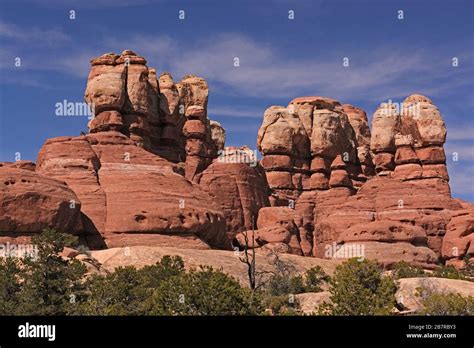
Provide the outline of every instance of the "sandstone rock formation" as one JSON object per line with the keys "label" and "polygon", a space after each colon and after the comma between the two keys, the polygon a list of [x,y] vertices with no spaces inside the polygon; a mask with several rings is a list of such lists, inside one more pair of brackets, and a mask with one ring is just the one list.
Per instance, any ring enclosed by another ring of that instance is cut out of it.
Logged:
{"label": "sandstone rock formation", "polygon": [[[208,167],[224,147],[225,131],[218,123],[212,123],[207,117],[208,86],[205,79],[189,74],[176,84],[169,73],[163,73],[157,78],[155,69],[146,67],[146,59],[127,49],[120,55],[109,53],[93,59],[84,99],[92,106],[95,115],[89,123],[90,135],[78,137],[62,137],[48,140],[40,151],[37,163],[37,172],[65,181],[77,195],[82,204],[84,235],[90,246],[97,247],[96,242],[90,236],[102,235],[108,247],[130,245],[165,245],[195,248],[229,248],[230,244],[226,234],[225,214],[221,203],[214,202],[206,184],[200,185],[195,184],[198,175]],[[241,215],[247,217],[250,210],[258,211],[259,206],[265,204],[266,194],[258,195],[256,204],[248,188],[248,194],[242,193]],[[243,185],[249,186],[254,178],[244,176]],[[230,179],[228,173],[214,174]]]}
{"label": "sandstone rock formation", "polygon": [[273,204],[295,200],[300,192],[303,190],[303,186],[309,184],[309,158],[307,158],[309,151],[309,144],[308,137],[302,122],[295,114],[290,114],[286,108],[282,107],[271,107],[265,112],[263,122],[258,134],[257,142],[259,151],[265,156],[261,162],[267,173],[267,180],[274,193],[271,198]]}
{"label": "sandstone rock formation", "polygon": [[89,123],[89,132],[117,131],[127,136],[137,145],[170,161],[185,163],[186,177],[192,180],[196,174],[204,170],[217,155],[214,142],[211,136],[211,126],[207,116],[208,85],[204,79],[193,75],[187,75],[179,82],[175,84],[170,73],[163,73],[157,80],[156,69],[146,67],[146,59],[127,49],[120,55],[108,53],[91,60],[91,69],[85,94],[85,99],[94,112],[94,117]]}
{"label": "sandstone rock formation", "polygon": [[343,110],[347,115],[351,126],[355,131],[357,143],[357,156],[361,166],[362,174],[367,177],[371,177],[375,174],[375,170],[370,151],[370,147],[371,135],[367,117],[365,111],[360,108],[355,107],[349,104],[342,105]]}
{"label": "sandstone rock formation", "polygon": [[438,179],[449,180],[446,165],[446,159],[443,147],[446,137],[446,127],[438,109],[429,98],[414,93],[404,100],[401,107],[397,107],[389,103],[383,103],[374,114],[372,122],[372,130],[371,147],[377,172],[381,175],[387,175],[392,172],[394,177],[404,180],[423,179]]}
{"label": "sandstone rock formation", "polygon": [[15,168],[27,170],[34,172],[36,167],[35,163],[31,161],[23,160],[19,160],[15,162],[0,162],[0,168],[7,168],[5,167],[11,168]]}
{"label": "sandstone rock formation", "polygon": [[302,250],[298,239],[299,233],[298,227],[294,220],[294,210],[288,207],[265,207],[260,209],[257,222],[257,230],[249,230],[239,234],[237,240],[240,245],[245,246],[247,240],[252,241],[251,248],[258,248],[263,247],[263,251],[271,250],[299,255],[302,255]]}
{"label": "sandstone rock formation", "polygon": [[219,155],[219,151],[223,151],[225,143],[226,137],[225,129],[222,127],[220,123],[211,120],[210,122],[211,132],[211,138],[217,154]]}
{"label": "sandstone rock formation", "polygon": [[[4,192],[2,223],[0,230],[7,234],[37,232],[46,227],[54,227],[65,232],[80,234],[83,241],[92,248],[132,245],[164,245],[194,248],[230,248],[230,241],[226,235],[226,216],[236,216],[236,220],[228,230],[250,227],[251,214],[256,214],[261,206],[268,205],[265,178],[261,169],[236,167],[234,173],[218,170],[211,175],[217,166],[210,168],[201,185],[193,183],[225,147],[225,130],[217,123],[207,119],[208,86],[205,80],[189,74],[176,84],[169,73],[163,73],[157,78],[155,69],[146,67],[146,59],[127,49],[120,55],[108,53],[91,60],[91,68],[84,98],[94,112],[88,125],[90,134],[77,137],[60,137],[47,140],[38,155],[37,164],[22,162],[2,164],[2,171],[10,176],[4,181],[15,183],[36,174],[39,191],[30,194],[9,190]],[[241,198],[239,207],[231,200],[236,192],[231,190],[228,197],[207,186],[206,179],[211,176],[210,181],[234,179]],[[15,208],[23,207],[35,210],[29,217],[38,221],[35,225],[27,219],[22,225],[21,209],[14,213]],[[22,168],[39,173],[22,173],[14,177],[6,168]],[[65,212],[63,207],[70,199],[76,202],[76,209]],[[53,183],[65,191],[51,196]],[[254,187],[262,188],[262,192],[254,195]],[[33,200],[41,203],[34,207],[29,204]],[[222,199],[215,202],[211,193]]]}
{"label": "sandstone rock formation", "polygon": [[[361,253],[368,258],[375,258],[388,265],[401,260],[431,268],[442,258],[454,264],[460,264],[462,258],[471,255],[469,249],[472,239],[472,204],[462,204],[451,198],[443,146],[446,136],[446,130],[438,108],[426,97],[414,93],[401,104],[384,103],[376,111],[372,120],[372,130],[369,130],[367,117],[363,110],[328,98],[316,97],[295,98],[287,107],[271,107],[265,112],[257,143],[263,156],[261,163],[265,169],[270,187],[273,191],[272,207],[266,209],[287,209],[288,221],[293,221],[293,233],[303,255],[321,257],[351,257]],[[276,219],[255,230],[255,248],[268,243],[259,235],[272,236],[264,238],[287,245],[278,249],[293,252],[298,249],[290,246],[291,227],[284,235]],[[292,184],[295,173],[311,175],[309,185],[299,187]],[[298,167],[294,165],[296,159],[305,164]]]}
{"label": "sandstone rock formation", "polygon": [[[333,187],[346,187],[350,188],[360,186],[359,182],[364,182],[366,178],[362,171],[371,174],[372,163],[368,151],[368,141],[370,134],[367,124],[367,119],[364,112],[349,105],[342,106],[339,102],[329,98],[317,97],[303,97],[292,100],[288,107],[272,106],[265,112],[263,121],[258,134],[257,145],[263,156],[262,165],[267,172],[268,183],[273,190],[272,205],[285,205],[292,204],[304,191],[321,190],[326,190]],[[355,128],[352,127],[348,114],[350,114]],[[360,163],[364,163],[363,169]],[[344,110],[349,110],[347,114]]]}
{"label": "sandstone rock formation", "polygon": [[[363,111],[348,104],[343,106],[336,100],[317,96],[297,98],[291,101],[287,107],[275,106],[267,109],[258,134],[257,145],[263,156],[261,163],[267,173],[267,179],[272,190],[271,206],[286,206],[288,210],[287,214],[293,222],[293,231],[288,231],[291,241],[278,241],[287,245],[278,249],[308,256],[313,254],[313,247],[316,201],[319,194],[328,190],[333,191],[346,192],[348,196],[354,193],[356,188],[361,186],[374,172],[369,149],[370,139],[367,117]],[[256,233],[259,247],[265,241],[260,237],[262,225]],[[269,222],[270,226],[274,224],[273,220]],[[264,231],[268,235],[270,231]],[[272,247],[271,243],[266,247]]]}
{"label": "sandstone rock formation", "polygon": [[0,240],[26,241],[30,235],[48,227],[75,234],[90,248],[146,246],[164,246],[197,249],[222,248],[254,248],[260,255],[275,252],[322,258],[343,259],[354,256],[377,259],[387,265],[403,260],[431,269],[440,261],[460,267],[474,255],[474,204],[451,198],[444,148],[446,129],[439,110],[428,97],[413,93],[400,104],[384,103],[375,111],[370,129],[366,113],[360,108],[320,96],[295,98],[286,106],[271,106],[265,112],[257,137],[257,147],[262,155],[261,161],[249,147],[225,147],[225,130],[220,124],[209,119],[207,113],[209,86],[203,78],[188,74],[177,83],[167,71],[157,76],[156,70],[147,66],[147,60],[128,49],[120,54],[108,53],[92,60],[85,96],[93,111],[87,135],[58,137],[46,140],[38,155],[37,162],[22,161],[0,163]]}

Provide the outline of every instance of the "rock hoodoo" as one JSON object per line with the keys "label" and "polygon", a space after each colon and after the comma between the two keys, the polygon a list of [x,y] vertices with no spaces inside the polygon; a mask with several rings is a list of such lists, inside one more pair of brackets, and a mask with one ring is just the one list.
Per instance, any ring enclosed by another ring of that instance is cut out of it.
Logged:
{"label": "rock hoodoo", "polygon": [[[293,253],[321,257],[333,257],[337,251],[363,250],[365,257],[378,259],[387,264],[402,260],[430,267],[444,258],[454,265],[463,257],[470,256],[469,247],[472,237],[472,204],[451,199],[443,145],[446,137],[446,129],[439,111],[429,98],[415,94],[403,100],[402,107],[384,102],[375,112],[370,131],[365,111],[347,104],[342,105],[333,99],[318,97],[295,98],[287,107],[275,106],[268,108],[259,131],[257,143],[263,156],[261,163],[266,172],[271,191],[271,206],[264,209],[275,210],[275,218],[259,224],[254,234],[257,248],[273,247]],[[281,216],[286,216],[285,233],[281,230]],[[286,244],[285,247],[274,245],[275,241]],[[291,235],[296,236],[290,244]]]}

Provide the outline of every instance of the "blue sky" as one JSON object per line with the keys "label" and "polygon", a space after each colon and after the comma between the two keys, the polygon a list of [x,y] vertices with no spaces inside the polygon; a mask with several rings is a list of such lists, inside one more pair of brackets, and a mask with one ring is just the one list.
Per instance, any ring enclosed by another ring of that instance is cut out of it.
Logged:
{"label": "blue sky", "polygon": [[[147,58],[149,66],[156,67],[158,72],[169,71],[176,81],[186,74],[193,73],[206,78],[210,86],[209,116],[223,125],[227,132],[227,145],[248,145],[255,149],[256,135],[265,109],[272,105],[285,105],[294,97],[306,95],[326,96],[364,108],[370,119],[378,104],[389,100],[398,101],[415,92],[429,96],[440,109],[449,130],[446,149],[453,196],[474,201],[474,81],[474,66],[473,1],[449,0],[369,1],[357,0],[309,1],[299,0],[249,1],[189,0],[185,1],[119,0],[72,0],[68,1],[0,0],[0,161],[13,161],[16,152],[20,152],[22,159],[35,160],[38,150],[47,138],[64,135],[77,135],[86,128],[86,117],[55,117],[55,104],[64,100],[82,102],[91,57],[107,52],[131,49]],[[452,57],[458,57],[459,67],[452,67]],[[349,57],[349,67],[343,68],[343,57]],[[185,20],[178,19],[179,10],[185,10]],[[69,10],[75,10],[76,20],[69,19]],[[294,10],[295,20],[288,20],[289,10]],[[15,67],[15,57],[21,57],[21,67]],[[452,152],[460,154],[457,163],[452,160]],[[234,67],[234,56],[240,59],[240,67]],[[404,20],[397,19],[399,9],[403,11]]]}

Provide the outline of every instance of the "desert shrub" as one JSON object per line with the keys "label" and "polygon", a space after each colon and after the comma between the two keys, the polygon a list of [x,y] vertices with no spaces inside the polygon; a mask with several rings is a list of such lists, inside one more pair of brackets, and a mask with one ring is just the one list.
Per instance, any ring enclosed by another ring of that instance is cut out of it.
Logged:
{"label": "desert shrub", "polygon": [[334,275],[329,281],[330,303],[325,303],[319,307],[319,313],[327,315],[385,315],[389,314],[395,303],[395,298],[396,286],[392,278],[382,274],[383,270],[381,266],[375,261],[361,260],[354,258],[348,260],[342,264],[337,266]]}
{"label": "desert shrub", "polygon": [[300,315],[301,313],[298,302],[294,295],[297,294],[310,291],[321,291],[319,286],[325,275],[322,269],[316,267],[309,270],[303,275],[296,274],[295,267],[286,262],[281,261],[277,254],[273,262],[275,270],[266,281],[262,289],[262,294],[263,304],[267,313],[274,315]]}
{"label": "desert shrub", "polygon": [[82,307],[80,314],[97,315],[239,315],[258,314],[262,311],[257,294],[253,294],[249,289],[242,288],[237,281],[225,274],[208,267],[203,267],[199,270],[185,271],[183,260],[179,257],[164,256],[161,261],[154,265],[148,266],[138,270],[132,267],[117,268],[114,272],[105,276],[100,275],[91,277],[87,282],[87,287],[90,291],[89,297]]}
{"label": "desert shrub", "polygon": [[401,261],[394,264],[392,270],[393,277],[396,279],[404,278],[421,277],[427,276],[427,275],[422,267],[418,266],[412,265],[405,261]]}
{"label": "desert shrub", "polygon": [[300,275],[293,276],[286,274],[276,274],[271,276],[266,286],[266,289],[269,295],[274,296],[278,296],[290,294],[295,294],[304,292],[305,287],[303,277]]}
{"label": "desert shrub", "polygon": [[268,277],[260,283],[262,289],[266,294],[268,296],[277,296],[300,292],[303,291],[303,280],[301,276],[295,275],[296,271],[295,267],[291,263],[281,260],[278,254],[274,252],[272,263],[274,271],[268,272]]}
{"label": "desert shrub", "polygon": [[466,280],[473,281],[474,279],[474,258],[471,257],[467,254],[466,254],[463,259],[465,266],[463,270],[462,269],[462,274],[466,276]]}
{"label": "desert shrub", "polygon": [[258,293],[252,291],[246,288],[242,288],[238,281],[227,275],[210,267],[202,267],[201,269],[195,270],[170,277],[159,283],[146,305],[148,314],[155,315],[254,315],[262,313],[263,309]]}
{"label": "desert shrub", "polygon": [[273,263],[275,270],[264,284],[262,291],[263,303],[267,311],[275,315],[301,315],[299,304],[294,295],[309,292],[318,292],[322,291],[321,285],[330,279],[320,266],[316,266],[309,269],[303,274],[296,274],[295,268],[290,264],[281,260],[276,254]]}
{"label": "desert shrub", "polygon": [[426,315],[453,316],[470,316],[474,315],[474,297],[470,296],[464,297],[459,294],[451,293],[446,294],[440,293],[431,293],[422,301],[423,308],[419,314]]}
{"label": "desert shrub", "polygon": [[304,279],[304,292],[318,292],[322,291],[321,285],[328,282],[330,278],[323,270],[320,266],[316,266],[309,269],[305,272],[303,277]]}
{"label": "desert shrub", "polygon": [[322,291],[321,286],[324,282],[327,282],[329,278],[319,265],[309,269],[302,275],[296,273],[295,267],[291,264],[281,260],[275,253],[273,263],[275,271],[271,273],[270,277],[264,283],[264,291],[270,296],[277,296],[310,292],[317,292]]}
{"label": "desert shrub", "polygon": [[130,266],[117,268],[113,273],[105,275],[92,275],[86,282],[88,293],[87,299],[83,301],[77,310],[77,314],[92,315],[138,315],[143,314],[142,302],[146,299],[146,290],[140,281],[140,275],[138,270]]}
{"label": "desert shrub", "polygon": [[431,274],[432,277],[436,277],[443,278],[453,279],[468,280],[465,275],[454,267],[452,266],[440,266],[435,269]]}
{"label": "desert shrub", "polygon": [[185,273],[184,262],[181,257],[177,256],[173,256],[165,255],[159,262],[154,265],[147,266],[143,267],[140,271],[140,275],[142,280],[145,287],[150,288],[154,288],[159,285],[160,282],[174,276],[179,276]]}
{"label": "desert shrub", "polygon": [[299,304],[297,299],[294,295],[290,294],[291,295],[267,296],[264,299],[264,305],[267,310],[269,310],[269,313],[273,315],[301,315],[302,313],[300,310]]}
{"label": "desert shrub", "polygon": [[468,258],[464,259],[465,266],[461,271],[452,266],[447,266],[441,265],[436,268],[430,273],[424,271],[422,267],[409,264],[405,261],[401,261],[393,265],[392,269],[393,273],[392,273],[395,279],[417,277],[433,277],[464,280],[473,281],[474,279],[472,279],[474,275],[472,262]]}

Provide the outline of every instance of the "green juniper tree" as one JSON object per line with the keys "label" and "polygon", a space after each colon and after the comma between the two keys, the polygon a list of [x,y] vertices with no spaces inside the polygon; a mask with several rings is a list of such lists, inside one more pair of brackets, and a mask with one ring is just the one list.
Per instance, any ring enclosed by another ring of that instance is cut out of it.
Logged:
{"label": "green juniper tree", "polygon": [[238,281],[220,271],[216,271],[210,267],[202,267],[198,270],[192,270],[189,272],[170,277],[160,283],[153,293],[148,304],[148,313],[154,315],[253,315],[260,314],[263,309],[259,298],[259,294],[250,289],[241,287]]}
{"label": "green juniper tree", "polygon": [[19,308],[20,298],[21,282],[24,277],[24,272],[18,258],[8,256],[4,258],[0,258],[0,315],[16,315],[20,313]]}
{"label": "green juniper tree", "polygon": [[45,229],[42,233],[36,236],[32,237],[32,243],[37,249],[37,254],[35,258],[28,257],[23,260],[24,269],[21,286],[19,308],[19,314],[32,315],[62,315],[74,312],[78,302],[84,295],[84,288],[82,279],[86,271],[85,266],[80,262],[76,260],[68,260],[63,258],[59,254],[65,246],[71,246],[77,241],[76,237],[66,234],[60,233],[51,229]]}
{"label": "green juniper tree", "polygon": [[331,303],[324,303],[319,309],[321,314],[338,315],[385,315],[389,314],[395,304],[395,298],[396,286],[392,278],[382,274],[383,269],[377,262],[366,260],[361,261],[357,258],[353,258],[336,267],[336,271],[329,282],[330,288],[330,297]]}

